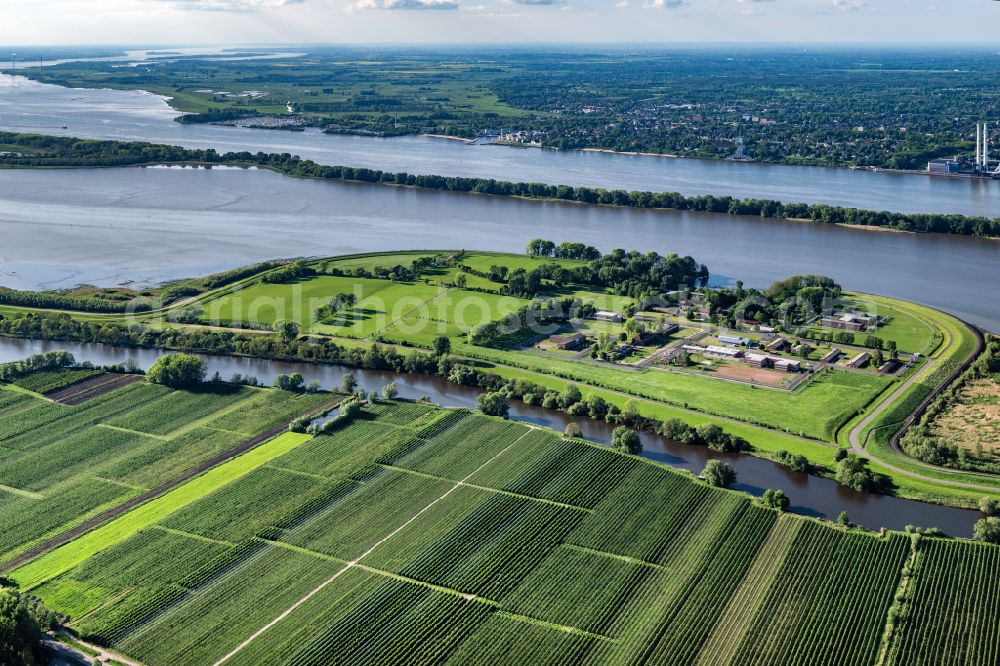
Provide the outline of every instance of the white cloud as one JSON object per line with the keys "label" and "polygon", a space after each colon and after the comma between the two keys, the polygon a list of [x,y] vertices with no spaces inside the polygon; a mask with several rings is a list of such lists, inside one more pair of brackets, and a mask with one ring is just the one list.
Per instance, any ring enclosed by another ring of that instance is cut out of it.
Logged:
{"label": "white cloud", "polygon": [[459,8],[459,4],[458,0],[358,0],[352,7],[353,9],[366,10],[372,9],[391,10],[455,10]]}
{"label": "white cloud", "polygon": [[516,4],[537,6],[556,5],[564,4],[566,0],[512,0]]}
{"label": "white cloud", "polygon": [[181,10],[220,12],[243,12],[274,8],[303,3],[307,0],[156,0],[161,4]]}
{"label": "white cloud", "polygon": [[672,9],[687,5],[688,4],[687,0],[651,0],[645,4],[643,7],[655,9]]}

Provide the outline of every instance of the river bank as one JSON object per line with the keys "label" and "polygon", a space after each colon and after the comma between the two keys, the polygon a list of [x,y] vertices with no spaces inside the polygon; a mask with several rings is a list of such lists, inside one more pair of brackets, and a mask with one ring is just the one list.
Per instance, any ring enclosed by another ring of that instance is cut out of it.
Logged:
{"label": "river bank", "polygon": [[[980,517],[978,512],[886,496],[859,493],[827,479],[792,470],[765,459],[739,454],[720,454],[703,447],[686,445],[642,432],[643,456],[661,463],[698,474],[709,459],[724,459],[737,469],[738,483],[733,487],[759,497],[767,488],[781,488],[792,498],[791,510],[802,515],[833,520],[845,510],[854,522],[876,531],[882,527],[901,530],[907,525],[936,526],[955,536],[968,536],[973,523]],[[300,373],[307,383],[316,380],[324,386],[339,386],[345,374],[354,374],[363,388],[377,389],[391,382],[395,383],[402,397],[415,399],[426,397],[443,406],[474,408],[481,390],[452,383],[438,377],[356,369],[333,365],[199,354],[206,359],[209,376],[217,371],[225,378],[237,373],[257,377],[267,383],[278,374]],[[0,362],[20,359],[38,353],[60,349],[70,351],[78,360],[103,365],[131,362],[143,369],[168,351],[87,343],[67,343],[0,337]],[[612,426],[604,422],[527,405],[520,401],[511,401],[511,417],[560,431],[570,423],[577,423],[588,440],[605,444],[610,443]]]}

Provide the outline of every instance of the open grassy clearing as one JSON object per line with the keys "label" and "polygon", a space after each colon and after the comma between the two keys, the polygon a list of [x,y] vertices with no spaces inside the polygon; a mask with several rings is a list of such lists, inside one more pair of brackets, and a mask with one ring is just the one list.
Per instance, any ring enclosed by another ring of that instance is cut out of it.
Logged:
{"label": "open grassy clearing", "polygon": [[[13,572],[54,609],[69,613],[74,630],[149,664],[263,663],[285,658],[301,664],[488,663],[522,664],[591,663],[870,664],[876,657],[911,542],[901,535],[850,532],[761,508],[744,495],[710,488],[686,474],[519,424],[398,401],[376,403],[365,417],[328,436],[282,436],[198,478],[110,524]],[[897,626],[895,651],[911,664],[940,657],[938,643],[920,637],[921,626],[951,625],[992,602],[965,596],[967,570],[996,577],[997,549],[956,541],[942,558],[936,541],[927,540],[926,562],[916,577],[921,625]],[[988,663],[992,634],[985,630],[966,635],[969,663]],[[940,570],[941,564],[974,557],[975,566]]]}
{"label": "open grassy clearing", "polygon": [[587,364],[522,352],[491,349],[464,344],[456,349],[461,354],[559,377],[721,416],[768,426],[794,434],[832,442],[836,430],[884,389],[892,381],[884,377],[828,370],[792,392],[776,392],[741,384],[653,368],[626,371],[615,367]]}

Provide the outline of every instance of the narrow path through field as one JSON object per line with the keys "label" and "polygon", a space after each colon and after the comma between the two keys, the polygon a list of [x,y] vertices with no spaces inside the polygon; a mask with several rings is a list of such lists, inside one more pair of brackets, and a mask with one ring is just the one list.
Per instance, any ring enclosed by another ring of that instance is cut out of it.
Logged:
{"label": "narrow path through field", "polygon": [[470,479],[521,441],[531,431],[529,430],[523,435],[500,451],[474,470],[460,481],[456,483],[443,494],[426,505],[415,514],[356,558],[345,565],[332,576],[305,595],[276,617],[255,632],[231,651],[215,662],[212,666],[220,666],[240,652],[257,638],[287,617],[317,594],[327,587],[348,571],[356,567],[367,557],[435,506],[457,490]]}
{"label": "narrow path through field", "polygon": [[[875,462],[894,473],[935,484],[981,491],[993,494],[998,492],[997,487],[968,482],[937,478],[899,467],[867,451],[867,440],[862,441],[862,432],[880,416],[891,408],[893,402],[937,367],[937,363],[927,363],[902,383],[871,410],[852,428],[848,435],[852,450],[855,454]],[[982,334],[970,327],[977,335],[977,348],[969,357],[961,362],[956,370],[924,399],[914,414],[919,414],[926,405],[955,381],[983,350],[985,344]],[[939,353],[938,358],[942,357],[957,341],[951,338]],[[941,467],[927,466],[945,472],[955,473],[959,470]],[[894,436],[895,441],[906,424]],[[907,455],[894,446],[894,450],[903,455]]]}

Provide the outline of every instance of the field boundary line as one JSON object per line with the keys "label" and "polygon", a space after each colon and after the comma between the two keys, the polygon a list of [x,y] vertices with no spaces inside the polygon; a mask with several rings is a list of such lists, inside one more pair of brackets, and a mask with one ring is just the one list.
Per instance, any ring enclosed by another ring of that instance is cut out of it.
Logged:
{"label": "field boundary line", "polygon": [[271,469],[277,470],[289,474],[311,478],[317,480],[329,482],[331,481],[330,477],[326,477],[321,475],[289,468],[282,466],[268,463],[265,466]]}
{"label": "field boundary line", "polygon": [[[399,322],[403,321],[411,314],[448,294],[452,289],[445,287],[439,285],[439,292],[433,296],[422,301],[399,317],[374,332],[366,338],[362,338],[367,340],[374,336],[384,332]],[[435,319],[429,316],[428,319]]]}
{"label": "field boundary line", "polygon": [[579,552],[615,560],[635,565],[662,571],[667,571],[671,570],[669,567],[624,555],[617,554],[572,543],[564,542],[560,546]]}
{"label": "field boundary line", "polygon": [[528,501],[532,501],[588,514],[593,513],[592,509],[564,503],[553,500],[535,497],[501,489],[450,479],[427,473],[378,462],[378,466],[388,470],[412,475],[433,480],[437,480],[475,489],[504,495]]}
{"label": "field boundary line", "polygon": [[[287,617],[317,594],[334,582],[343,574],[358,566],[360,562],[435,506],[456,491],[461,485],[455,484],[443,494],[425,506],[410,518],[374,544],[366,551],[353,560],[349,562],[335,574],[305,595],[272,620],[260,628],[231,651],[215,662],[212,666],[219,666],[226,662],[244,649],[257,638]],[[526,431],[523,435],[486,461],[463,479],[462,483],[466,481],[505,453],[531,431]]]}
{"label": "field boundary line", "polygon": [[199,541],[232,547],[235,547],[237,544],[228,541],[217,539],[178,529],[165,526],[158,523],[152,523],[149,527],[166,533]]}
{"label": "field boundary line", "polygon": [[145,492],[150,489],[147,487],[138,486],[120,481],[101,476],[94,476],[92,478],[109,484],[139,492]]}
{"label": "field boundary line", "polygon": [[100,428],[128,434],[136,435],[153,439],[163,442],[170,441],[170,438],[164,435],[158,435],[111,425],[103,423],[97,423],[93,426]]}
{"label": "field boundary line", "polygon": [[0,491],[22,497],[35,500],[39,500],[45,497],[43,494],[14,487],[0,484]]}
{"label": "field boundary line", "polygon": [[[209,423],[226,416],[245,406],[259,396],[258,389],[251,387],[244,387],[250,390],[250,394],[244,398],[233,403],[220,410],[211,413],[201,418],[186,424],[166,434],[165,437],[169,440],[173,440]],[[244,437],[253,436],[253,433],[235,431]]]}
{"label": "field boundary line", "polygon": [[[489,598],[433,583],[417,579],[376,567],[359,563],[354,567],[371,574],[430,589],[443,594],[460,597],[467,601],[478,603],[497,609],[497,613],[521,623],[544,627],[548,629],[571,633],[614,643],[614,638],[569,625],[563,625],[502,609],[502,603]],[[260,541],[295,552],[320,559],[345,565],[350,564],[349,561],[278,540],[274,540],[257,537]]]}
{"label": "field boundary line", "polygon": [[504,610],[498,610],[495,615],[501,616],[526,624],[544,627],[549,629],[582,636],[611,643],[616,642],[616,639],[604,635],[591,632],[575,627],[567,625],[563,625],[538,619]]}

